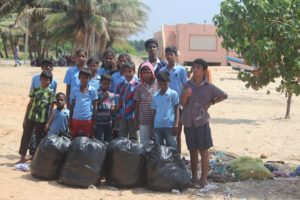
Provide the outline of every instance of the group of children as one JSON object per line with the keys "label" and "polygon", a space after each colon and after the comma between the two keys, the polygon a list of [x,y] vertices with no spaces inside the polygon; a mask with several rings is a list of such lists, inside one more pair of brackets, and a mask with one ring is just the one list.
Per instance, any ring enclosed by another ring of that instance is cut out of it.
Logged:
{"label": "group of children", "polygon": [[[191,155],[192,179],[193,184],[203,186],[207,183],[207,177],[209,158],[208,149],[213,145],[210,131],[208,110],[210,106],[227,98],[227,94],[210,83],[207,77],[207,63],[201,59],[196,59],[192,65],[192,78],[188,80],[187,72],[185,68],[177,63],[177,48],[173,46],[165,48],[166,62],[157,58],[158,44],[155,39],[150,39],[145,42],[145,47],[149,58],[139,66],[137,76],[135,72],[135,65],[128,54],[120,54],[117,60],[115,53],[111,50],[105,51],[102,57],[102,63],[100,67],[98,61],[92,58],[87,61],[87,53],[83,50],[77,50],[76,55],[76,66],[69,68],[66,73],[64,80],[66,87],[66,95],[60,92],[55,95],[57,84],[52,75],[53,62],[46,60],[42,63],[42,74],[33,77],[30,93],[30,100],[26,112],[23,125],[24,129],[19,152],[21,157],[19,162],[26,162],[26,154],[33,130],[35,129],[36,145],[38,145],[44,133],[49,135],[70,131],[71,139],[80,136],[94,137],[99,140],[108,142],[114,137],[126,137],[146,145],[153,141],[157,144],[171,146],[180,152],[181,148],[180,143],[181,124],[183,125],[186,138],[186,143]],[[198,180],[198,151],[201,155],[202,171],[201,178]],[[52,109],[55,103],[57,109]]]}

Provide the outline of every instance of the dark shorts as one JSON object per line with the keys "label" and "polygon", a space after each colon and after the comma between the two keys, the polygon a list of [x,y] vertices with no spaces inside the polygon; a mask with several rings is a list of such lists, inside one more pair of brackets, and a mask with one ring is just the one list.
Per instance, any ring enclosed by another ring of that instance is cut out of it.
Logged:
{"label": "dark shorts", "polygon": [[184,127],[184,131],[186,139],[186,142],[188,150],[194,150],[198,149],[200,150],[204,150],[208,149],[213,146],[213,145],[209,123],[207,123],[199,127]]}

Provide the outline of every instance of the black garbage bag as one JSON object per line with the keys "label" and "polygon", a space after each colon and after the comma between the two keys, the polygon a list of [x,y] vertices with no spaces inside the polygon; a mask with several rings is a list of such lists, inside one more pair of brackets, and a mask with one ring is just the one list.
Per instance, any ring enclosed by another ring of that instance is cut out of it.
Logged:
{"label": "black garbage bag", "polygon": [[58,178],[59,174],[61,168],[64,163],[67,151],[69,146],[71,142],[69,138],[62,136],[64,135],[52,135],[46,137],[42,139],[32,160],[30,170],[32,175],[37,178],[49,180],[53,180]]}
{"label": "black garbage bag", "polygon": [[146,171],[147,177],[147,184],[150,189],[157,191],[170,191],[174,189],[182,190],[188,187],[190,182],[190,175],[186,167],[180,157],[176,149],[169,147],[161,145],[162,146],[158,145],[149,150],[147,157]]}
{"label": "black garbage bag", "polygon": [[139,187],[145,185],[145,172],[146,150],[143,145],[123,137],[114,139],[109,143],[108,148],[107,158],[106,179],[108,182],[110,184],[117,187]]}
{"label": "black garbage bag", "polygon": [[72,186],[83,187],[87,187],[91,185],[96,185],[100,179],[100,173],[103,167],[106,156],[106,149],[107,149],[106,145],[96,139],[90,139],[86,137],[78,137],[73,140],[68,150],[66,159],[65,163],[62,168],[60,178],[61,182],[68,185]]}

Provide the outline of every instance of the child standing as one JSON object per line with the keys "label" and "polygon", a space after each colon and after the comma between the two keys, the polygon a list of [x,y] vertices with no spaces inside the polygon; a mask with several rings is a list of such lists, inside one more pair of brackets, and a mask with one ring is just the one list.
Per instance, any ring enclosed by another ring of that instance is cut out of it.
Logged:
{"label": "child standing", "polygon": [[[209,154],[208,149],[213,146],[210,127],[209,122],[210,117],[207,111],[210,106],[223,100],[227,98],[227,94],[215,86],[209,83],[207,79],[205,78],[207,70],[207,64],[204,60],[200,59],[196,59],[192,65],[193,77],[184,86],[184,91],[181,99],[181,103],[183,107],[181,121],[184,126],[184,131],[186,138],[186,142],[191,158],[192,178],[193,184],[200,184],[201,187],[204,187],[207,183],[207,178],[209,163]],[[198,180],[198,151],[201,156],[201,169],[202,171],[200,180]]]}
{"label": "child standing", "polygon": [[100,77],[97,73],[99,62],[93,58],[90,58],[87,62],[88,69],[91,71],[91,79],[89,83],[89,85],[93,86],[96,90],[98,90],[100,86]]}
{"label": "child standing", "polygon": [[123,67],[123,76],[126,78],[117,86],[116,95],[117,101],[118,103],[116,107],[116,111],[118,111],[119,125],[120,125],[119,136],[122,137],[129,137],[129,139],[137,139],[136,132],[136,126],[135,105],[134,94],[137,87],[139,83],[134,79],[135,70],[135,66],[133,62],[126,62]]}
{"label": "child standing", "polygon": [[88,84],[90,80],[91,76],[90,71],[86,68],[82,68],[79,73],[80,87],[77,89],[75,89],[71,97],[72,101],[70,112],[70,116],[71,122],[70,121],[71,137],[75,138],[78,136],[88,136],[93,135],[94,117],[96,112],[97,104],[97,93],[96,89]]}
{"label": "child standing", "polygon": [[76,66],[70,67],[67,71],[64,78],[64,82],[66,85],[66,98],[67,108],[70,109],[71,99],[72,94],[74,90],[79,88],[80,84],[79,76],[78,76],[81,69],[85,67],[85,63],[87,58],[87,53],[82,49],[80,49],[76,51]]}
{"label": "child standing", "polygon": [[170,83],[169,73],[165,71],[160,71],[156,77],[158,82],[159,90],[153,97],[152,100],[151,107],[154,113],[154,135],[156,143],[162,145],[170,146],[177,149],[177,146],[175,138],[177,131],[179,119],[178,120],[179,115],[178,112],[179,98],[177,92],[169,88],[169,81]]}
{"label": "child standing", "polygon": [[56,108],[53,112],[45,126],[45,133],[47,133],[47,135],[56,135],[60,132],[67,134],[69,133],[69,110],[66,108],[65,107],[66,98],[65,94],[60,92],[56,94],[56,100],[55,102]]}
{"label": "child standing", "polygon": [[134,96],[135,101],[136,99],[136,117],[140,132],[140,142],[145,145],[149,143],[150,142],[150,138],[153,134],[153,113],[151,107],[151,103],[153,95],[157,92],[158,89],[152,64],[149,62],[145,62],[141,65],[140,70],[140,74],[139,75],[141,84],[137,87]]}
{"label": "child standing", "polygon": [[111,76],[109,75],[102,75],[101,78],[101,85],[98,91],[97,112],[95,117],[96,123],[96,127],[95,136],[97,140],[103,141],[110,142],[112,137],[112,112],[114,109],[115,104],[114,95],[113,93],[109,92],[109,89],[111,81]]}
{"label": "child standing", "polygon": [[36,141],[36,145],[37,147],[41,139],[43,130],[48,118],[48,113],[50,109],[50,116],[53,110],[54,100],[54,94],[53,90],[48,87],[51,82],[53,77],[51,71],[43,71],[40,76],[40,80],[41,86],[38,88],[31,89],[30,96],[29,94],[30,99],[29,103],[27,107],[24,119],[23,126],[23,132],[19,152],[20,156],[21,155],[20,159],[17,163],[22,163],[27,162],[25,158],[28,147],[32,133],[33,129],[35,129]]}
{"label": "child standing", "polygon": [[116,65],[116,56],[114,50],[110,48],[109,48],[103,53],[102,64],[100,68],[99,68],[97,73],[101,76],[101,75],[106,74],[110,75],[114,74]]}

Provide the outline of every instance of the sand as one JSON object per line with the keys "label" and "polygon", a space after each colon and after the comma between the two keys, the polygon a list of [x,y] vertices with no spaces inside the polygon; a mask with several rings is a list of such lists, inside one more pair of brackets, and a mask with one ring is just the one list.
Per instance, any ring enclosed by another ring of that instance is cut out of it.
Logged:
{"label": "sand", "polygon": [[[202,199],[223,199],[224,192],[230,189],[234,199],[300,199],[300,181],[276,181],[272,180],[262,181],[248,181],[223,184],[216,184],[218,189],[207,194],[201,193],[197,196],[198,190],[190,189],[178,194],[153,192],[142,188],[123,190],[116,190],[107,186],[87,189],[76,189],[61,185],[55,181],[42,181],[32,178],[29,172],[14,171],[14,164],[19,158],[18,151],[22,130],[22,123],[26,107],[29,100],[28,95],[30,82],[33,75],[40,72],[40,67],[13,67],[9,65],[0,64],[0,84],[1,88],[0,99],[0,178],[2,185],[0,189],[0,199],[28,199],[32,200],[39,199],[92,199],[102,200],[107,199],[130,199],[134,200],[141,199]],[[285,95],[275,92],[276,84],[271,84],[265,89],[257,91],[245,88],[243,83],[237,79],[237,72],[228,67],[216,67],[212,69],[213,83],[228,93],[229,97],[226,101],[211,107],[209,111],[211,115],[211,126],[214,143],[213,149],[233,153],[239,155],[246,155],[258,157],[262,154],[268,155],[266,160],[280,160],[294,164],[300,164],[300,97],[293,97],[291,109],[291,119],[284,119],[286,104]],[[58,82],[58,91],[66,92],[63,80],[66,69],[58,67],[54,69],[54,77]],[[188,155],[183,136],[183,155]],[[267,88],[271,91],[271,95],[266,94]]]}

